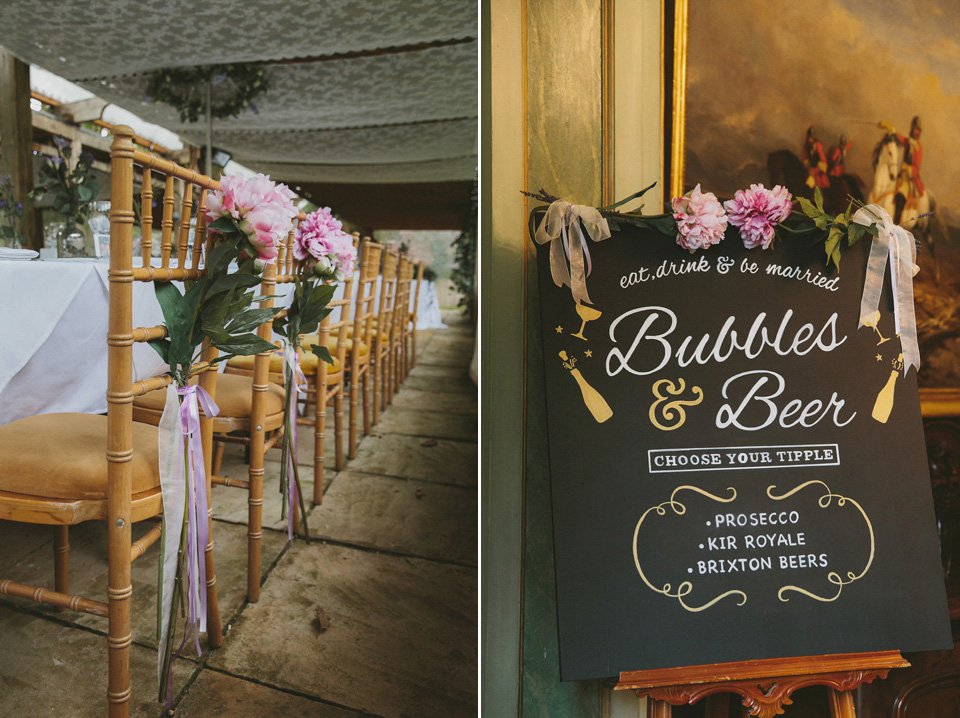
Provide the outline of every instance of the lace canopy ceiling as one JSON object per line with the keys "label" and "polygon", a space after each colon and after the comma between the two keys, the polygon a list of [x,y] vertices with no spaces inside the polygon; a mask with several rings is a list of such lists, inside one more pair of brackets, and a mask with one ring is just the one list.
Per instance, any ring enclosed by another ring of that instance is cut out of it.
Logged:
{"label": "lace canopy ceiling", "polygon": [[0,43],[20,58],[68,79],[106,100],[173,131],[193,144],[205,144],[206,122],[182,123],[175,108],[148,99],[145,91],[151,72],[160,68],[242,62],[262,62],[270,89],[255,99],[256,110],[213,122],[213,145],[230,151],[237,162],[286,182],[325,184],[471,183],[477,167],[477,6],[475,0],[203,0],[173,0],[146,4],[120,0],[3,0],[0,4]]}

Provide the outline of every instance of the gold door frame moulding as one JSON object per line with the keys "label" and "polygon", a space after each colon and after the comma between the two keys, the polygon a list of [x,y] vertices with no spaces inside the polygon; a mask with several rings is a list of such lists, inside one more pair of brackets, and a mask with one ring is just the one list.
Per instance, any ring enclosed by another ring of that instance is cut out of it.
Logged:
{"label": "gold door frame moulding", "polygon": [[[673,197],[679,197],[683,195],[685,144],[685,114],[688,25],[688,0],[663,0],[673,3],[674,15],[673,29],[672,88],[672,108],[669,177],[669,197],[664,198],[666,202]],[[664,21],[664,46],[666,47],[666,33],[670,30]]]}
{"label": "gold door frame moulding", "polygon": [[615,182],[615,151],[615,101],[615,0],[601,0],[601,7],[601,114],[602,130],[601,177],[601,203],[607,206],[617,200],[613,195]]}

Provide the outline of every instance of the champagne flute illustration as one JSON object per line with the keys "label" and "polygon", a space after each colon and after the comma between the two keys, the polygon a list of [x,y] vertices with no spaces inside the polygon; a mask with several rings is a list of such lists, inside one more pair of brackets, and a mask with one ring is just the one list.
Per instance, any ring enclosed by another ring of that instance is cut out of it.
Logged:
{"label": "champagne flute illustration", "polygon": [[874,329],[879,337],[878,346],[891,338],[887,337],[884,337],[877,327],[880,319],[880,313],[879,310],[874,312],[863,320],[863,325]]}
{"label": "champagne flute illustration", "polygon": [[893,368],[886,383],[879,393],[876,400],[872,413],[872,418],[881,423],[886,423],[893,408],[896,381],[900,372],[903,367],[903,356],[902,353],[891,363]]}
{"label": "champagne flute illustration", "polygon": [[600,317],[602,312],[594,308],[578,303],[576,306],[576,310],[582,321],[581,327],[577,333],[571,335],[586,341],[586,337],[582,335],[587,322],[594,320]]}
{"label": "champagne flute illustration", "polygon": [[602,396],[592,387],[575,367],[576,358],[569,358],[566,351],[560,351],[559,356],[563,361],[563,366],[569,370],[579,387],[585,404],[597,422],[602,423],[609,419],[613,413],[609,406]]}

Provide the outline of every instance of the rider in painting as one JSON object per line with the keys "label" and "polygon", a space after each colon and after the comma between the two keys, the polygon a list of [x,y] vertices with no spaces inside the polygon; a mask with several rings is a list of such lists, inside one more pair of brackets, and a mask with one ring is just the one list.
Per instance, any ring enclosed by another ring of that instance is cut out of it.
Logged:
{"label": "rider in painting", "polygon": [[917,206],[919,198],[924,195],[924,185],[920,175],[920,168],[923,154],[923,150],[920,138],[922,129],[919,116],[914,116],[911,122],[909,137],[897,133],[889,123],[881,122],[880,127],[895,137],[903,150],[902,161],[895,188],[895,215],[893,219],[896,224],[900,223],[904,208]]}
{"label": "rider in painting", "polygon": [[814,129],[811,125],[807,130],[802,155],[802,159],[808,171],[807,185],[812,188],[816,187],[825,188],[830,186],[826,153],[824,151],[822,143],[818,139]]}

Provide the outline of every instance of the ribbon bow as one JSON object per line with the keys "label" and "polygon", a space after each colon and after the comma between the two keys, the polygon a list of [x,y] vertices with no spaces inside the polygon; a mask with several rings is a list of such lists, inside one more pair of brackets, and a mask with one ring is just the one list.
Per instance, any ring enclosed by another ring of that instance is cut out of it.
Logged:
{"label": "ribbon bow", "polygon": [[549,207],[535,234],[535,241],[539,244],[550,242],[550,263],[552,278],[557,286],[569,286],[576,303],[592,303],[588,294],[585,279],[593,271],[588,245],[581,229],[581,225],[593,241],[600,241],[611,236],[607,222],[594,207],[570,204],[563,200],[556,200]]}
{"label": "ribbon bow", "polygon": [[874,203],[860,209],[854,215],[851,221],[866,226],[876,223],[879,236],[872,242],[861,302],[859,327],[869,325],[879,308],[880,297],[888,256],[890,261],[892,294],[894,298],[894,314],[896,331],[900,338],[903,356],[904,376],[911,366],[919,368],[920,360],[915,315],[913,289],[913,276],[920,270],[916,263],[916,244],[912,233],[895,224],[886,210]]}
{"label": "ribbon bow", "polygon": [[[287,484],[288,504],[287,525],[288,541],[293,543],[294,514],[299,502],[296,483],[293,479],[294,473],[294,468],[293,464],[297,455],[297,409],[298,399],[292,395],[288,405],[290,432],[290,445],[287,457]],[[281,338],[281,348],[279,352],[287,368],[287,381],[291,383],[291,390],[298,394],[307,392],[308,383],[299,363],[299,357],[293,344]]]}
{"label": "ribbon bow", "polygon": [[[163,516],[162,578],[160,592],[159,625],[158,678],[163,674],[163,647],[172,628],[171,621],[178,552],[180,547],[184,513],[187,514],[186,570],[187,622],[194,634],[195,646],[200,656],[199,632],[206,631],[206,577],[203,553],[209,540],[208,509],[199,410],[201,405],[206,416],[211,418],[219,413],[217,405],[202,387],[191,385],[179,388],[172,384],[168,386],[164,410],[159,426],[160,478],[164,509]],[[171,683],[167,680],[168,702],[172,699]]]}

